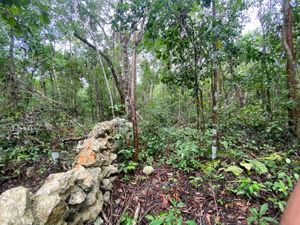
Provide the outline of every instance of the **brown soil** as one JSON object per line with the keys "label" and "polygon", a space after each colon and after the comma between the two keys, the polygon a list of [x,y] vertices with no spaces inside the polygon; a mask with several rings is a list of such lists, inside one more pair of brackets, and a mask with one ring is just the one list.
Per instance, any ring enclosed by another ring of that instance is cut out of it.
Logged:
{"label": "brown soil", "polygon": [[[240,197],[225,189],[225,183],[213,183],[213,181],[207,182],[205,180],[199,188],[192,187],[189,181],[189,176],[194,176],[197,174],[187,174],[183,172],[166,165],[159,166],[156,164],[154,173],[147,177],[142,174],[141,170],[137,170],[131,178],[129,182],[122,181],[121,175],[114,183],[110,204],[105,209],[104,215],[107,224],[115,225],[119,224],[121,215],[126,212],[133,217],[139,204],[140,206],[138,224],[144,225],[149,223],[145,217],[146,214],[156,215],[162,212],[168,211],[172,205],[171,202],[173,198],[177,202],[182,202],[186,205],[180,209],[184,220],[193,219],[197,224],[208,225],[217,224],[218,221],[225,225],[247,224],[246,220],[249,208],[257,206],[257,203],[250,203],[246,198]],[[216,185],[220,186],[217,188],[212,188]],[[216,180],[214,182],[221,182]]]}
{"label": "brown soil", "polygon": [[[54,164],[48,157],[41,157],[33,162],[33,160],[11,161],[3,167],[0,167],[1,171],[0,190],[0,194],[5,191],[11,188],[19,186],[23,186],[28,188],[34,192],[42,185],[44,181],[48,176],[49,174],[54,173],[61,172],[63,171],[62,167],[58,164]],[[26,172],[29,167],[33,167],[33,171],[30,176],[27,176]]]}

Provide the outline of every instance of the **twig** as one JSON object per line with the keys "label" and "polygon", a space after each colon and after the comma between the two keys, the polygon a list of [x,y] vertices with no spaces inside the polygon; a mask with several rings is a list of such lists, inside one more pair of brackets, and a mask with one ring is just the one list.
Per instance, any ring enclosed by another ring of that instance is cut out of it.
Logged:
{"label": "twig", "polygon": [[140,218],[137,224],[140,225],[140,224],[145,216],[146,216],[151,209],[154,208],[155,205],[153,205],[149,207],[148,208],[145,212]]}
{"label": "twig", "polygon": [[210,182],[209,185],[213,196],[215,207],[215,208],[217,215],[217,220],[219,220],[219,214],[218,207],[215,195],[213,188]]}
{"label": "twig", "polygon": [[140,204],[139,202],[135,211],[134,218],[133,216],[133,221],[132,225],[136,225],[137,223],[138,218],[140,210]]}
{"label": "twig", "polygon": [[107,225],[111,225],[111,221],[109,220],[103,210],[101,213],[102,214],[102,218],[103,218]]}
{"label": "twig", "polygon": [[127,210],[129,206],[130,202],[131,204],[131,199],[126,205],[124,208],[124,209],[120,215],[118,220],[116,224],[116,225],[120,225],[121,220],[122,216]]}

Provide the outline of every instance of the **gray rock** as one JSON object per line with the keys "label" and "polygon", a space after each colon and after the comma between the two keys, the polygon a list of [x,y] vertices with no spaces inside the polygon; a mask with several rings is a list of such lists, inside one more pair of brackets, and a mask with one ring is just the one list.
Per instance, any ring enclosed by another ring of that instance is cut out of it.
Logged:
{"label": "gray rock", "polygon": [[103,198],[104,202],[109,203],[110,202],[110,198],[111,194],[110,191],[106,191],[103,196]]}
{"label": "gray rock", "polygon": [[102,166],[103,173],[102,171],[103,178],[104,176],[105,178],[109,177],[114,174],[118,173],[118,166],[117,164],[113,164],[113,165],[106,166]]}
{"label": "gray rock", "polygon": [[104,179],[103,178],[102,183],[100,186],[101,189],[105,191],[111,191],[112,189],[112,183],[110,179]]}
{"label": "gray rock", "polygon": [[69,172],[51,174],[51,175],[48,176],[45,182],[42,186],[36,193],[35,195],[45,195],[55,193],[62,195],[66,193],[69,189],[70,187],[74,186],[74,183],[75,179],[72,175],[72,171],[67,171]]}
{"label": "gray rock", "polygon": [[82,201],[83,203],[86,197],[86,194],[82,189],[77,186],[76,186],[72,189],[71,193],[68,203],[70,205],[77,205],[82,203]]}
{"label": "gray rock", "polygon": [[102,218],[100,217],[99,217],[95,220],[94,225],[102,225],[104,222]]}
{"label": "gray rock", "polygon": [[57,194],[48,194],[44,195],[39,195],[35,197],[33,204],[33,212],[35,219],[35,224],[44,225],[63,225],[67,223],[64,220],[64,219],[68,212],[68,207],[64,200]]}
{"label": "gray rock", "polygon": [[83,223],[87,222],[91,222],[95,221],[101,211],[103,207],[104,202],[102,194],[102,192],[99,192],[97,195],[97,197],[96,202],[92,205],[88,207],[84,208],[84,209],[81,213],[81,219]]}
{"label": "gray rock", "polygon": [[154,172],[154,168],[151,166],[146,166],[143,168],[143,172],[145,175],[149,175],[153,173]]}
{"label": "gray rock", "polygon": [[6,191],[0,195],[0,224],[7,225],[29,225],[33,224],[34,220],[32,213],[31,206],[30,208],[31,199],[31,195],[32,195],[27,188],[21,187],[15,187],[17,188],[13,188]]}
{"label": "gray rock", "polygon": [[26,176],[29,178],[33,177],[35,173],[35,168],[33,167],[28,167],[26,170]]}

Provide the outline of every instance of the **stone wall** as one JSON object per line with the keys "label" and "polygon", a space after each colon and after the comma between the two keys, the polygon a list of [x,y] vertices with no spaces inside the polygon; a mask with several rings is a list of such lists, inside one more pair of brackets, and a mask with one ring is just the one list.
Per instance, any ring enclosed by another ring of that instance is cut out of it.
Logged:
{"label": "stone wall", "polygon": [[[72,169],[66,172],[58,173],[49,175],[45,182],[37,192],[33,194],[27,188],[20,186],[6,191],[0,195],[0,225],[77,225],[94,222],[96,224],[101,224],[103,220],[99,216],[104,204],[109,201],[112,188],[112,183],[118,170],[117,164],[113,163],[118,156],[113,151],[121,144],[122,136],[126,138],[131,128],[131,124],[122,119],[117,118],[111,121],[108,121],[97,124],[87,138],[79,143],[76,148],[78,154],[76,158]],[[118,134],[118,140],[113,137]]]}

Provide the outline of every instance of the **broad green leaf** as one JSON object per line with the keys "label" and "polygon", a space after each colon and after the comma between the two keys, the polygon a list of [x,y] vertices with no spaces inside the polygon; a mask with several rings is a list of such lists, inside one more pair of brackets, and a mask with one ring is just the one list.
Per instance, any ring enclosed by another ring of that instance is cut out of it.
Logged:
{"label": "broad green leaf", "polygon": [[260,175],[268,172],[268,170],[266,166],[261,162],[257,160],[252,160],[248,161],[253,165],[253,167],[256,171],[256,172],[260,174]]}
{"label": "broad green leaf", "polygon": [[196,222],[192,220],[189,220],[185,222],[187,223],[185,224],[190,225],[197,225]]}
{"label": "broad green leaf", "polygon": [[164,221],[161,219],[156,219],[152,221],[149,225],[162,225]]}
{"label": "broad green leaf", "polygon": [[237,166],[230,166],[226,168],[225,171],[227,172],[231,172],[236,176],[238,176],[242,174],[243,170],[243,169]]}
{"label": "broad green leaf", "polygon": [[247,170],[250,171],[252,167],[252,164],[250,163],[248,163],[244,161],[239,164]]}
{"label": "broad green leaf", "polygon": [[150,221],[152,221],[156,219],[151,215],[146,215],[145,217]]}
{"label": "broad green leaf", "polygon": [[267,212],[268,208],[268,203],[263,204],[260,208],[259,215],[262,216]]}
{"label": "broad green leaf", "polygon": [[278,161],[282,160],[281,154],[280,156],[278,153],[273,153],[268,156],[262,157],[259,159],[263,160]]}

